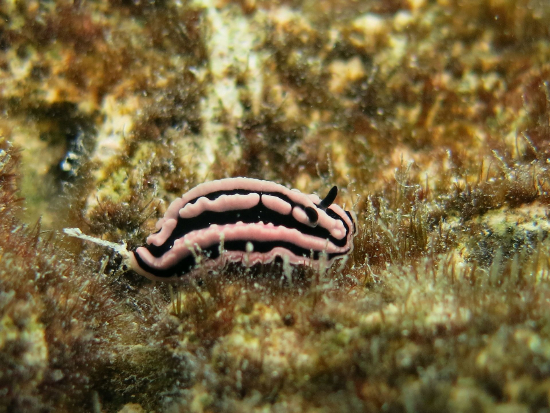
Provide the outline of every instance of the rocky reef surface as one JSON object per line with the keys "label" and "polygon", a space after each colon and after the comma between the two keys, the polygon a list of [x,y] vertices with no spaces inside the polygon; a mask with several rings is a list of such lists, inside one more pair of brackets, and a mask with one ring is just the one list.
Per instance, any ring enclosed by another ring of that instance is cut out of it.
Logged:
{"label": "rocky reef surface", "polygon": [[[550,3],[540,0],[317,0],[9,1],[0,2],[0,412],[230,412],[235,411],[314,412],[541,412],[550,410],[550,249],[548,212],[550,179]],[[356,211],[360,230],[348,263],[323,273],[297,268],[290,279],[277,267],[245,269],[235,264],[174,287],[152,283],[127,269],[113,251],[64,236],[59,229],[76,226],[89,235],[134,247],[141,245],[171,201],[202,181],[233,176],[246,176],[272,180],[309,192],[325,193],[333,184],[340,186],[339,202]]]}

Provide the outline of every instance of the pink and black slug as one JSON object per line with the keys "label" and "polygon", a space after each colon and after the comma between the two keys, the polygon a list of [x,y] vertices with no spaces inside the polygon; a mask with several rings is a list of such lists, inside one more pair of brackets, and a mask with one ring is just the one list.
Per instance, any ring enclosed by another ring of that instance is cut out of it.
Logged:
{"label": "pink and black slug", "polygon": [[[156,225],[158,231],[147,238],[146,245],[130,252],[131,265],[136,272],[153,280],[173,280],[192,273],[199,266],[220,267],[229,262],[242,262],[248,265],[272,263],[277,257],[292,264],[318,266],[322,259],[329,265],[336,259],[344,257],[352,251],[356,226],[353,214],[332,203],[337,195],[337,186],[333,187],[322,201],[317,195],[308,195],[269,181],[239,177],[219,180],[200,184],[173,202]],[[198,257],[202,257],[198,264]]]}

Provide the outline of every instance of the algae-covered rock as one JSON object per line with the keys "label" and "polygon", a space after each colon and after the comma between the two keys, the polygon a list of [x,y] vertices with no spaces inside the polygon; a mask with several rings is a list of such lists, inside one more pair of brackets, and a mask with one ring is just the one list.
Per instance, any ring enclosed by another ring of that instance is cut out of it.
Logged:
{"label": "algae-covered rock", "polygon": [[[549,246],[548,233],[550,130],[550,7],[544,1],[293,1],[60,1],[0,2],[0,344],[0,411],[322,411],[466,412],[546,411],[550,406]],[[65,238],[57,229],[77,226],[85,233],[132,248],[141,245],[171,201],[200,182],[234,175],[273,180],[308,193],[325,193],[333,184],[339,187],[338,202],[357,213],[358,233],[350,259],[326,271],[272,265],[249,269],[234,265],[206,271],[173,287],[151,283],[128,269],[120,257],[104,248]]]}

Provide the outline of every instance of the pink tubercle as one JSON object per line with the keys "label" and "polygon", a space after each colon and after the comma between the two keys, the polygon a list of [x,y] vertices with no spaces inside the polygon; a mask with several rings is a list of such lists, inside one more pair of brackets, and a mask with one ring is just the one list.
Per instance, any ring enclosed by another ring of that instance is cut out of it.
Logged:
{"label": "pink tubercle", "polygon": [[304,210],[298,207],[294,207],[292,210],[292,215],[295,220],[303,224],[310,226],[312,226],[307,215]]}
{"label": "pink tubercle", "polygon": [[[354,227],[355,227],[354,223],[343,208],[336,204],[333,204],[326,209],[330,209],[335,212],[338,216],[342,218],[348,227],[349,228],[349,232],[348,236],[350,239],[353,238],[354,232]],[[341,221],[337,221],[342,225],[342,229],[345,233],[345,230]],[[353,216],[355,217],[355,215],[352,211]]]}
{"label": "pink tubercle", "polygon": [[259,203],[260,197],[258,193],[252,193],[245,195],[223,195],[213,200],[203,197],[199,198],[194,204],[187,204],[179,210],[179,216],[182,218],[193,218],[205,211],[222,212],[231,210],[248,209],[255,206]]}
{"label": "pink tubercle", "polygon": [[151,244],[156,246],[160,246],[165,243],[177,225],[177,221],[174,219],[168,219],[167,218],[160,229],[160,232],[153,234],[149,235],[146,240],[147,244]]}
{"label": "pink tubercle", "polygon": [[262,203],[268,208],[283,215],[287,215],[292,211],[292,206],[287,202],[275,196],[267,195],[262,195]]}
{"label": "pink tubercle", "polygon": [[307,197],[315,204],[319,204],[321,201],[320,197],[315,194],[308,194]]}

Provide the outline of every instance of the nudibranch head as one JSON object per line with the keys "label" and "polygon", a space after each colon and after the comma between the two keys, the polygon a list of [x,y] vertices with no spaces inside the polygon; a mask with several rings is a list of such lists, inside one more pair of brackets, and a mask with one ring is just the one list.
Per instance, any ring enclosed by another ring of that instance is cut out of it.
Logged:
{"label": "nudibranch head", "polygon": [[356,226],[354,214],[333,203],[337,195],[337,188],[333,187],[322,201],[317,195],[308,195],[269,181],[239,177],[218,180],[200,184],[173,202],[156,225],[158,231],[147,238],[145,245],[130,252],[131,266],[136,272],[153,280],[173,281],[192,273],[199,267],[220,267],[229,262],[242,262],[248,265],[271,263],[278,257],[291,264],[317,266],[323,261],[328,265],[338,258],[343,258],[352,251]]}

